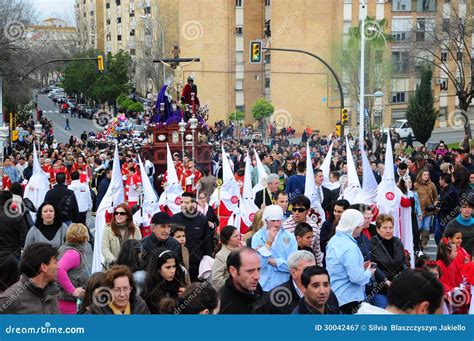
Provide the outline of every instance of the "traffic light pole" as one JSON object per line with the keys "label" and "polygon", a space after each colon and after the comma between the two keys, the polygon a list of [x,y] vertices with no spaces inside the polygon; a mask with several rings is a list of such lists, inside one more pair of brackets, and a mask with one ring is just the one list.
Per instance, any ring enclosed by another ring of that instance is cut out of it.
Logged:
{"label": "traffic light pole", "polygon": [[276,51],[293,52],[305,54],[310,56],[316,59],[326,66],[326,67],[332,74],[338,86],[340,97],[340,113],[339,113],[341,125],[341,136],[344,136],[344,126],[342,123],[342,110],[344,107],[344,95],[343,91],[342,84],[334,69],[325,61],[320,57],[314,54],[307,51],[295,49],[272,48],[268,48],[262,47],[262,50],[271,51]]}

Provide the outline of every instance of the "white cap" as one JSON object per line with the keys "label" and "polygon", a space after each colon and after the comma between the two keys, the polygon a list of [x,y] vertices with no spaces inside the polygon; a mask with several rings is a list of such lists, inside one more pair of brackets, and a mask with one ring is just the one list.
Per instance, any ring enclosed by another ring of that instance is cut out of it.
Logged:
{"label": "white cap", "polygon": [[339,231],[346,234],[352,234],[354,230],[358,227],[363,225],[364,221],[364,217],[362,213],[360,211],[353,209],[346,209],[348,210],[344,211],[336,228],[336,231]]}
{"label": "white cap", "polygon": [[264,221],[277,220],[283,220],[283,211],[281,207],[277,205],[268,205],[270,206],[266,206],[266,207],[263,214],[263,219]]}

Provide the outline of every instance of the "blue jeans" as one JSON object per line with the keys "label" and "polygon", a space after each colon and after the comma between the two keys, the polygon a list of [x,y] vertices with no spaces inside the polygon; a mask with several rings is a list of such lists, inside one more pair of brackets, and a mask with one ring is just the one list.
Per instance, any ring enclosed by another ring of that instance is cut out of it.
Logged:
{"label": "blue jeans", "polygon": [[388,299],[386,295],[380,294],[376,294],[367,299],[368,303],[381,308],[386,308],[388,304]]}
{"label": "blue jeans", "polygon": [[433,216],[424,216],[421,221],[420,225],[419,226],[419,230],[422,231],[422,230],[426,231],[430,231],[430,228]]}

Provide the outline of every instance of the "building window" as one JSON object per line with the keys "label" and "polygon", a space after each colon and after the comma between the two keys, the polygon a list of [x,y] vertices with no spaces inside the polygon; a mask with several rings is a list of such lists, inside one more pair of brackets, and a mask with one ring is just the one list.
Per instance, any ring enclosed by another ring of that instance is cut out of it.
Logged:
{"label": "building window", "polygon": [[392,54],[392,65],[393,69],[392,70],[394,74],[405,74],[409,72],[410,58],[410,53],[407,51],[393,51]]}
{"label": "building window", "polygon": [[412,0],[394,0],[392,4],[392,11],[411,11],[411,4]]}
{"label": "building window", "polygon": [[436,0],[417,0],[417,11],[420,12],[431,12],[436,11]]}
{"label": "building window", "polygon": [[265,20],[265,25],[264,36],[267,37],[271,37],[271,20],[267,20],[266,22]]}
{"label": "building window", "polygon": [[151,14],[151,7],[149,6],[150,7],[145,7],[144,11],[145,13],[145,15],[147,15]]}
{"label": "building window", "polygon": [[392,95],[392,103],[405,103],[406,101],[406,92],[394,92],[390,95]]}
{"label": "building window", "polygon": [[135,12],[136,11],[132,10],[130,12],[130,17],[134,17],[135,16]]}
{"label": "building window", "polygon": [[449,32],[450,20],[451,19],[443,19],[442,22],[442,32]]}
{"label": "building window", "polygon": [[110,19],[107,19],[106,22],[107,25],[110,25],[111,22]]}
{"label": "building window", "polygon": [[120,6],[121,3],[120,0],[116,0],[116,6]]}
{"label": "building window", "polygon": [[236,35],[238,36],[242,36],[243,34],[243,28],[242,26],[238,26],[237,28],[236,26]]}
{"label": "building window", "polygon": [[265,0],[265,6],[271,6],[271,0]]}
{"label": "building window", "polygon": [[441,52],[441,61],[443,62],[447,62],[448,57],[448,53],[446,52]]}
{"label": "building window", "polygon": [[121,17],[118,17],[117,19],[117,23],[120,24],[121,22]]}
{"label": "building window", "polygon": [[433,41],[434,35],[435,34],[434,29],[434,19],[432,18],[417,18],[416,23],[416,41]]}
{"label": "building window", "polygon": [[132,29],[130,32],[130,36],[135,36],[135,29]]}
{"label": "building window", "polygon": [[270,88],[271,83],[271,79],[269,78],[265,78],[265,88]]}
{"label": "building window", "polygon": [[237,7],[242,7],[242,4],[243,0],[236,0],[235,5]]}
{"label": "building window", "polygon": [[130,49],[130,55],[132,55],[132,56],[136,54],[135,49]]}
{"label": "building window", "polygon": [[110,7],[110,3],[106,3],[106,9],[109,9]]}
{"label": "building window", "polygon": [[462,61],[463,59],[463,52],[457,52],[457,61]]}
{"label": "building window", "polygon": [[440,87],[440,91],[447,91],[448,89],[448,79],[444,78],[443,78],[439,80]]}
{"label": "building window", "polygon": [[121,35],[117,35],[117,40],[120,41],[122,40],[122,36]]}
{"label": "building window", "polygon": [[265,61],[266,64],[270,64],[271,62],[271,54],[267,53],[264,57]]}

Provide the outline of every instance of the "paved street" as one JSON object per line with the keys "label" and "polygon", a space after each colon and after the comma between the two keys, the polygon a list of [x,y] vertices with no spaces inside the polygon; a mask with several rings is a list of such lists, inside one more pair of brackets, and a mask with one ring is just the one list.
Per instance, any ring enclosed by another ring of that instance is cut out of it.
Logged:
{"label": "paved street", "polygon": [[[60,114],[59,112],[58,105],[57,105],[45,95],[39,94],[38,97],[38,104],[39,108],[43,111],[44,116],[53,121],[54,129],[54,135],[55,139],[59,142],[68,142],[71,135],[79,137],[81,133],[85,130],[88,132],[92,130],[96,132],[99,129],[93,124],[93,120],[75,117],[71,118],[70,114]],[[71,130],[65,130],[66,117],[69,117]]]}

